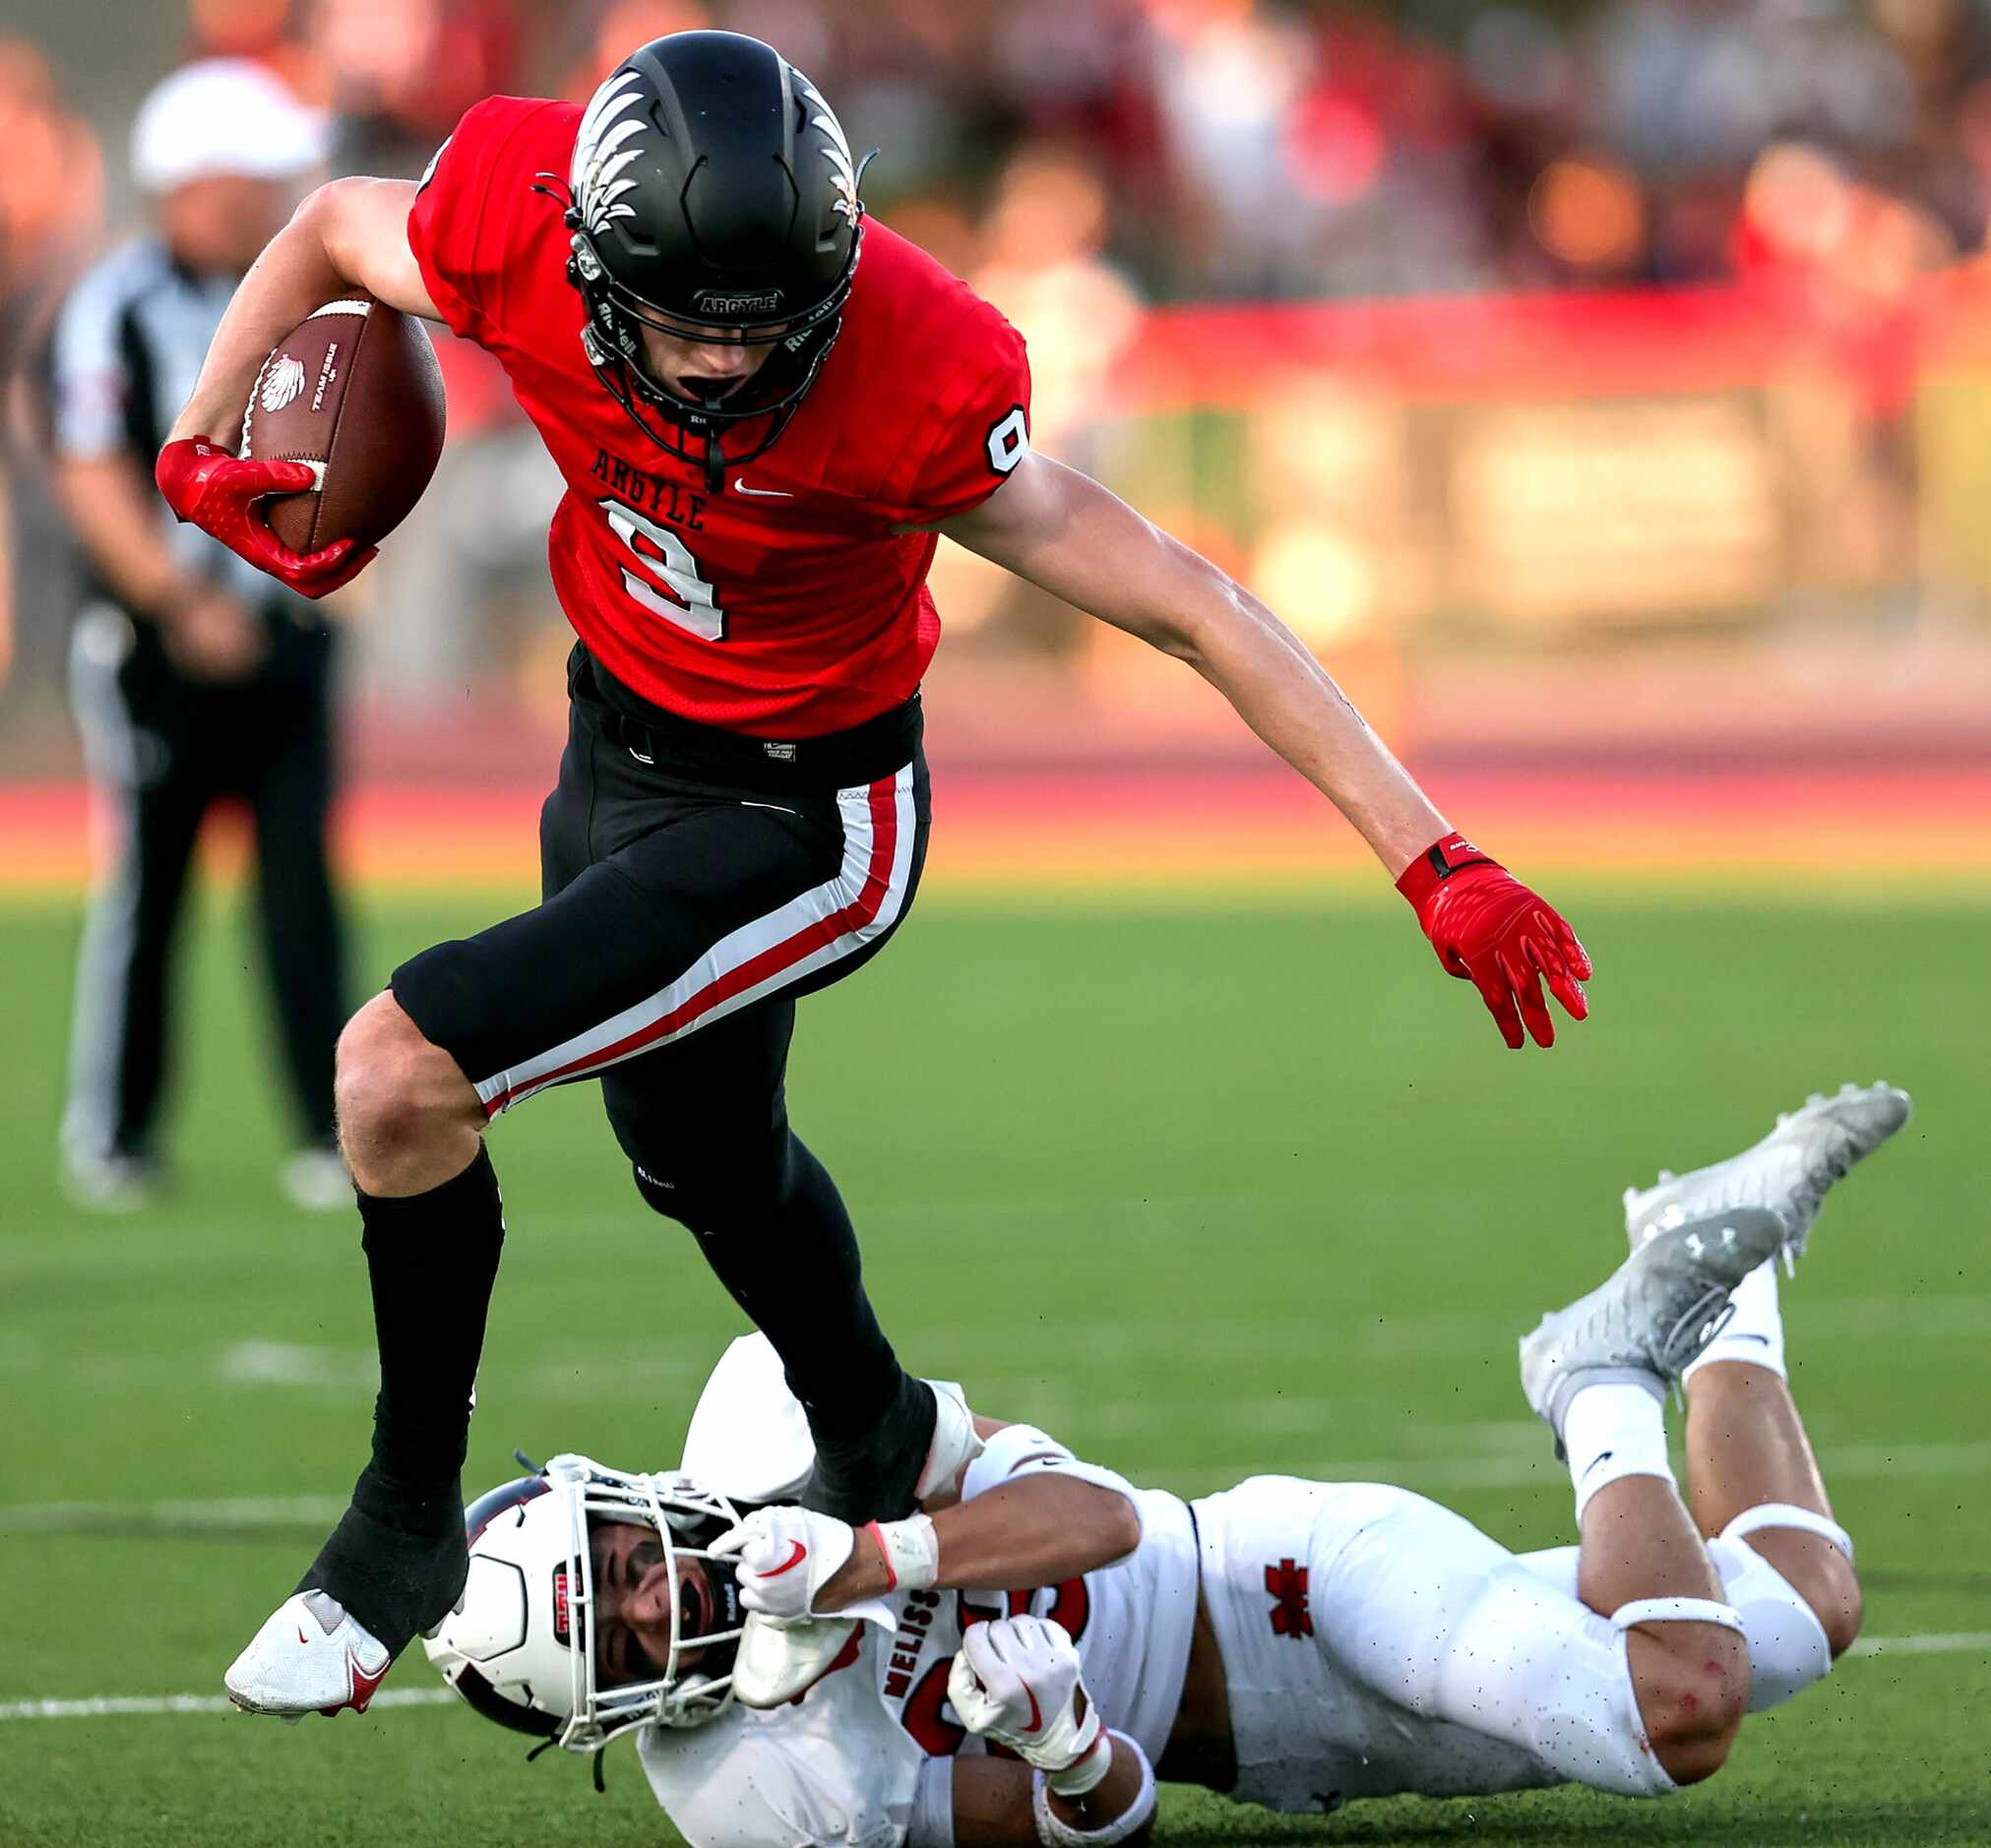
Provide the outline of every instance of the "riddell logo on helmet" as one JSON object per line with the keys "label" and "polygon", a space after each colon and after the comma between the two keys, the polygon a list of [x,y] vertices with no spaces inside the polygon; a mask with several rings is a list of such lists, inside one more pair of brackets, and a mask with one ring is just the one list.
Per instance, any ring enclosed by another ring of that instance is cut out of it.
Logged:
{"label": "riddell logo on helmet", "polygon": [[563,1568],[556,1568],[553,1576],[553,1632],[555,1641],[563,1645],[569,1643],[571,1632],[568,1571]]}
{"label": "riddell logo on helmet", "polygon": [[700,290],[693,296],[693,308],[700,312],[722,316],[775,312],[779,306],[780,292],[778,288],[755,293],[728,293],[712,290]]}

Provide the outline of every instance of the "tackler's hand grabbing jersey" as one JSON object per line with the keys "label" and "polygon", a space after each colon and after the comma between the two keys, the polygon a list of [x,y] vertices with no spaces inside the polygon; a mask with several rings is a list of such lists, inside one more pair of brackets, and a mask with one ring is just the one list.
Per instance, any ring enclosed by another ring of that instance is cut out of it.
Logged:
{"label": "tackler's hand grabbing jersey", "polygon": [[408,240],[432,298],[454,331],[496,355],[567,482],[549,538],[553,580],[565,613],[588,647],[619,681],[651,702],[700,721],[774,739],[840,731],[906,701],[916,689],[938,640],[939,622],[925,581],[937,539],[919,528],[975,508],[1004,481],[1027,448],[1029,379],[1023,339],[1002,317],[923,252],[869,218],[838,336],[778,442],[714,480],[709,466],[654,444],[598,382],[583,344],[585,302],[566,277],[570,237],[551,176],[570,172],[583,111],[566,103],[498,97],[471,108],[436,159],[408,216]]}

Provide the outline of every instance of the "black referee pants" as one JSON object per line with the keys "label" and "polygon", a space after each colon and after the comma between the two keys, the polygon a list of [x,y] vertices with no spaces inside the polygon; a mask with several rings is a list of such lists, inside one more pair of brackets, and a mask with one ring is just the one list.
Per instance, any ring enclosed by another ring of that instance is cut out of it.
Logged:
{"label": "black referee pants", "polygon": [[327,826],[334,777],[331,634],[279,618],[266,665],[244,682],[216,685],[187,680],[168,660],[153,627],[100,604],[80,618],[72,649],[72,693],[100,816],[112,832],[94,883],[79,964],[64,1145],[77,1157],[153,1156],[171,1066],[174,946],[193,852],[202,821],[218,800],[237,799],[248,807],[255,835],[260,936],[275,1002],[279,1043],[300,1142],[332,1143],[334,1048],[347,1014],[343,933],[329,875]]}

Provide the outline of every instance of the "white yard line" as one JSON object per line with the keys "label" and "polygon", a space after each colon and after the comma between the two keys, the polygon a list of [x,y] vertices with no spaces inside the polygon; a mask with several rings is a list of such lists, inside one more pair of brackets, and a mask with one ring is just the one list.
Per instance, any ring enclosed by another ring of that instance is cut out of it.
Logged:
{"label": "white yard line", "polygon": [[[1278,1456],[1266,1459],[1285,1473],[1323,1482],[1399,1482],[1421,1489],[1505,1489],[1565,1482],[1564,1467],[1554,1461],[1546,1431],[1518,1421],[1447,1426],[1437,1428],[1452,1443],[1472,1446],[1470,1452],[1420,1456],[1411,1441],[1399,1455],[1366,1458]],[[336,1520],[346,1506],[342,1496],[0,1504],[0,1534],[129,1526],[135,1538],[168,1531],[192,1534],[284,1529]],[[1829,1446],[1823,1459],[1828,1478],[1976,1476],[1991,1470],[1991,1442]],[[1246,1472],[1234,1463],[1185,1466],[1180,1460],[1115,1458],[1113,1464],[1134,1479],[1169,1488],[1179,1494],[1205,1494],[1232,1486]],[[1167,1430],[1177,1421],[1167,1407],[1158,1407],[1152,1420],[1117,1417],[1116,1431]]]}
{"label": "white yard line", "polygon": [[112,1527],[123,1521],[141,1535],[165,1531],[237,1533],[336,1521],[347,1507],[347,1496],[298,1496],[127,1501],[79,1501],[0,1505],[0,1533],[64,1530],[87,1526]]}
{"label": "white yard line", "polygon": [[[1534,1451],[1490,1443],[1487,1451],[1477,1455],[1420,1456],[1410,1453],[1363,1459],[1280,1456],[1273,1461],[1280,1472],[1325,1482],[1386,1482],[1419,1489],[1497,1490],[1566,1482],[1564,1467],[1554,1461],[1545,1429]],[[1828,1480],[1977,1475],[1991,1469],[1991,1443],[1933,1443],[1898,1445],[1872,1444],[1822,1446],[1822,1465]],[[1235,1464],[1186,1466],[1179,1460],[1112,1458],[1113,1465],[1134,1480],[1166,1487],[1179,1494],[1207,1494],[1233,1485],[1240,1473]]]}
{"label": "white yard line", "polygon": [[[0,1722],[42,1719],[73,1719],[221,1714],[232,1712],[231,1703],[220,1695],[183,1694],[160,1695],[114,1696],[0,1702]],[[1865,1657],[1991,1653],[1991,1632],[1964,1632],[1863,1638],[1853,1644],[1850,1655]],[[372,1698],[373,1707],[445,1705],[457,1697],[445,1687],[383,1691]]]}
{"label": "white yard line", "polygon": [[1892,1637],[1862,1637],[1855,1641],[1848,1653],[1857,1656],[1873,1656],[1929,1654],[1991,1653],[1991,1632],[1934,1632]]}
{"label": "white yard line", "polygon": [[[235,1711],[230,1700],[220,1695],[181,1694],[177,1694],[32,1700],[0,1703],[0,1721],[200,1714],[226,1714]],[[442,1705],[458,1698],[447,1687],[384,1691],[372,1696],[372,1707]]]}

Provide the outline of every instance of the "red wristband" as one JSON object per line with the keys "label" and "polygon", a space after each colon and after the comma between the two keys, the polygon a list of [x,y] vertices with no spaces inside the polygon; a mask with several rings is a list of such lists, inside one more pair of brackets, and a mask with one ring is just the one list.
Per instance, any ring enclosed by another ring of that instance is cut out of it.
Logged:
{"label": "red wristband", "polygon": [[1445,881],[1461,870],[1473,866],[1499,867],[1500,863],[1484,853],[1462,835],[1455,832],[1444,836],[1413,858],[1396,882],[1397,889],[1420,913],[1424,904]]}
{"label": "red wristband", "polygon": [[887,1594],[896,1591],[899,1582],[898,1575],[893,1563],[892,1552],[877,1520],[873,1519],[865,1524],[863,1529],[876,1543],[887,1573]]}

